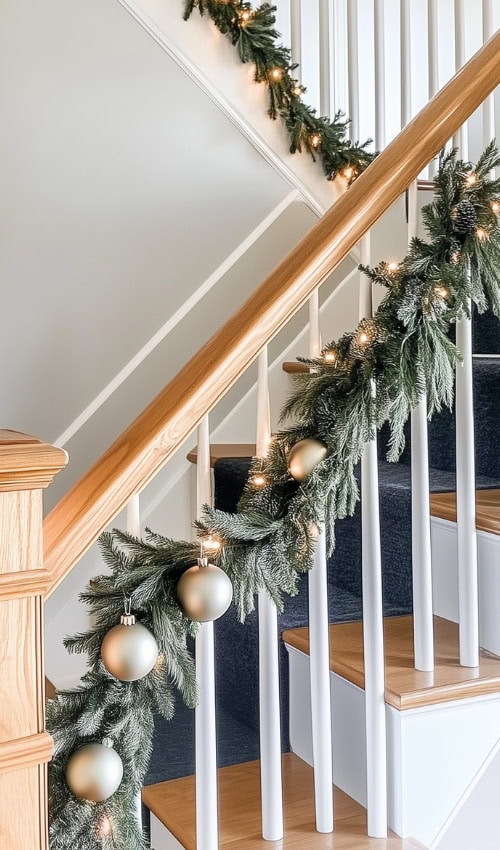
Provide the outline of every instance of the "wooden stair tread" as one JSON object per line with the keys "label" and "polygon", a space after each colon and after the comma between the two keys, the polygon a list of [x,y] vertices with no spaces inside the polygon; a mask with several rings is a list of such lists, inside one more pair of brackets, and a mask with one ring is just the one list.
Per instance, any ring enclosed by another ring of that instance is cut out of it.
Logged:
{"label": "wooden stair tread", "polygon": [[[488,490],[480,490],[476,491],[476,525],[477,529],[498,535],[500,534],[500,489],[492,489]],[[453,522],[456,522],[456,493],[451,493],[431,494],[431,512],[432,516]]]}
{"label": "wooden stair tread", "polygon": [[[256,444],[211,444],[210,449],[210,461],[212,468],[216,461],[221,459],[236,458],[253,458],[256,454]],[[192,463],[197,464],[197,445],[187,455],[187,459]]]}
{"label": "wooden stair tread", "polygon": [[[314,811],[313,770],[294,754],[284,754],[283,760],[284,803],[285,811],[285,838],[276,842],[264,841],[261,836],[260,789],[260,762],[255,761],[223,768],[218,771],[219,782],[220,850],[269,850],[273,847],[280,850],[365,850],[412,850],[420,845],[391,835],[388,839],[369,839],[366,834],[366,812],[361,806],[336,787],[334,794],[335,818],[335,832],[327,835],[315,832]],[[195,779],[191,776],[145,787],[142,793],[144,803],[187,850],[195,850]]]}
{"label": "wooden stair tread", "polygon": [[[458,640],[458,625],[442,618],[434,617],[436,668],[433,674],[414,670],[413,639],[413,618],[409,616],[385,618],[384,625],[386,672],[385,702],[401,711],[454,700],[500,692],[500,659],[482,654],[479,668],[461,667],[459,663]],[[330,625],[330,666],[331,670],[360,688],[364,688],[363,635],[361,621]],[[284,642],[305,653],[309,653],[308,628],[289,629],[283,633]]]}

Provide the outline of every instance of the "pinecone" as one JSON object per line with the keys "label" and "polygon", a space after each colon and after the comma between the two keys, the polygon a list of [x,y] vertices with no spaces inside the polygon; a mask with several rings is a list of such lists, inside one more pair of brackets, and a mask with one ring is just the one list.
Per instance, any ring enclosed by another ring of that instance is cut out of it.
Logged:
{"label": "pinecone", "polygon": [[471,201],[465,198],[456,205],[452,212],[452,223],[454,231],[459,235],[464,236],[474,230],[477,224],[477,216],[475,208]]}

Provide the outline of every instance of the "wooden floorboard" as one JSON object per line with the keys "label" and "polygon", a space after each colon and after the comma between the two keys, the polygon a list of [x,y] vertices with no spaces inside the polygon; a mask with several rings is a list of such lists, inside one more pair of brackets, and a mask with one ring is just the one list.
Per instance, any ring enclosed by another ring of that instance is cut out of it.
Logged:
{"label": "wooden floorboard", "polygon": [[[457,699],[500,692],[500,659],[482,654],[479,668],[467,668],[459,665],[458,625],[438,617],[434,618],[436,669],[432,674],[414,670],[413,639],[413,617],[385,618],[384,625],[386,669],[386,702],[400,710],[409,709]],[[361,621],[330,625],[330,669],[359,687],[364,688],[363,638]],[[285,642],[305,653],[309,654],[308,628],[286,630],[282,635]]]}
{"label": "wooden floorboard", "polygon": [[[331,834],[320,834],[315,831],[314,812],[313,771],[307,764],[292,754],[285,754],[283,758],[285,825],[285,838],[275,842],[264,841],[261,836],[260,799],[260,767],[258,761],[222,768],[219,772],[220,850],[333,850],[412,850],[420,845],[392,835],[386,839],[369,839],[366,834],[366,812],[361,806],[338,789],[334,791],[335,831]],[[143,800],[147,806],[187,850],[196,850],[194,817],[195,793],[194,776],[145,787],[143,791]]]}
{"label": "wooden floorboard", "polygon": [[[488,490],[480,490],[476,492],[476,525],[477,529],[494,534],[500,535],[500,489],[492,489]],[[456,523],[456,493],[431,494],[431,515],[446,520]]]}

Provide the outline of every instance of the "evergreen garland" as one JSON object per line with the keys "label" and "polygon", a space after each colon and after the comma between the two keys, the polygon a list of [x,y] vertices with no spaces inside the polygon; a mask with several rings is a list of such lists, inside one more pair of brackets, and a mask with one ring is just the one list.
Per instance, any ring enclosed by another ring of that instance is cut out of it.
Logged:
{"label": "evergreen garland", "polygon": [[351,144],[345,135],[349,122],[339,110],[332,120],[325,116],[317,116],[316,111],[304,102],[303,96],[306,91],[294,75],[299,65],[292,63],[291,50],[278,42],[280,35],[275,28],[275,17],[276,7],[264,2],[254,10],[247,0],[185,0],[184,17],[187,21],[197,7],[201,15],[208,15],[222,34],[226,35],[237,49],[241,62],[255,64],[254,82],[267,84],[269,95],[269,116],[274,120],[280,117],[289,135],[291,154],[306,150],[314,160],[320,158],[327,180],[333,180],[339,173],[350,183],[363,171],[375,156],[366,150],[372,141]]}
{"label": "evergreen garland", "polygon": [[[422,210],[429,240],[414,239],[404,260],[397,267],[383,263],[376,267],[362,269],[372,281],[388,290],[374,318],[362,320],[356,329],[326,346],[321,357],[301,360],[309,366],[309,372],[295,376],[295,386],[282,415],[295,421],[274,437],[266,457],[255,461],[236,514],[206,508],[197,532],[217,537],[222,545],[215,560],[232,579],[235,601],[242,621],[253,608],[256,593],[265,589],[282,610],[283,596],[297,593],[299,573],[309,570],[319,524],[325,523],[330,553],[334,547],[334,521],[353,513],[359,495],[354,470],[366,443],[387,420],[392,428],[388,459],[397,461],[404,444],[403,427],[411,411],[426,392],[429,416],[453,401],[454,367],[460,355],[447,334],[452,323],[469,314],[471,301],[481,313],[488,305],[500,317],[500,200],[500,181],[490,177],[500,158],[492,142],[474,168],[451,153],[441,157],[434,201]],[[173,713],[173,688],[177,688],[189,707],[196,703],[195,673],[187,642],[197,627],[183,616],[176,598],[176,584],[183,571],[193,565],[200,551],[196,544],[170,540],[148,531],[144,542],[117,530],[101,537],[102,553],[112,573],[93,580],[81,599],[89,605],[95,625],[88,632],[65,641],[69,650],[89,654],[89,669],[78,689],[60,692],[48,705],[47,725],[56,743],[55,759],[50,766],[50,850],[142,850],[146,846],[135,821],[133,799],[144,780],[151,749],[154,712],[170,719]],[[147,677],[134,683],[118,682],[105,670],[99,653],[104,634],[118,622],[124,596],[131,600],[133,610],[155,636],[161,651],[160,661]],[[69,757],[81,744],[99,740],[110,735],[124,764],[124,777],[118,792],[103,804],[92,804],[73,797],[66,784],[65,771]],[[323,440],[329,453],[302,484],[292,479],[288,470],[288,455],[293,444],[306,437]],[[103,834],[103,819],[113,827]]]}

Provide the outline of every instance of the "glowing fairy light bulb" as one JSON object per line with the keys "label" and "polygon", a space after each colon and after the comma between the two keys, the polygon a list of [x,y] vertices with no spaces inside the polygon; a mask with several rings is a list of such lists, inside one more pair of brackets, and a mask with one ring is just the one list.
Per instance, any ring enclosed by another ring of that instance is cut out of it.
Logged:
{"label": "glowing fairy light bulb", "polygon": [[250,22],[253,16],[251,11],[247,10],[244,10],[239,13],[239,19],[242,25],[242,26],[246,26],[246,24]]}
{"label": "glowing fairy light bulb", "polygon": [[258,487],[264,487],[267,482],[267,478],[264,474],[260,473],[256,473],[251,479],[253,486]]}
{"label": "glowing fairy light bulb", "polygon": [[219,540],[215,538],[211,535],[210,535],[202,541],[204,550],[207,552],[215,553],[221,548],[221,544]]}
{"label": "glowing fairy light bulb", "polygon": [[302,95],[303,91],[302,87],[300,85],[296,85],[293,89],[293,93],[296,97],[300,97]]}
{"label": "glowing fairy light bulb", "polygon": [[480,227],[476,229],[476,235],[479,241],[483,242],[488,240],[488,234],[487,232],[484,228]]}
{"label": "glowing fairy light bulb", "polygon": [[448,290],[443,286],[439,285],[434,288],[434,290],[435,294],[440,298],[444,300],[445,299],[447,298],[448,294]]}
{"label": "glowing fairy light bulb", "polygon": [[472,171],[467,174],[465,178],[465,182],[466,186],[471,187],[475,186],[477,184],[478,180],[477,174]]}
{"label": "glowing fairy light bulb", "polygon": [[367,333],[363,330],[359,335],[359,342],[363,345],[364,345],[369,341],[369,337]]}
{"label": "glowing fairy light bulb", "polygon": [[109,816],[104,813],[98,825],[97,833],[99,838],[104,838],[108,837],[112,834],[113,830],[113,825],[111,820]]}
{"label": "glowing fairy light bulb", "polygon": [[310,142],[312,147],[314,148],[318,148],[321,143],[321,135],[317,133],[315,133],[310,136]]}
{"label": "glowing fairy light bulb", "polygon": [[393,261],[389,263],[388,262],[387,269],[390,274],[394,274],[398,269],[399,267],[399,263],[395,261]]}
{"label": "glowing fairy light bulb", "polygon": [[500,202],[496,200],[495,200],[491,202],[491,208],[493,212],[496,216],[500,214]]}
{"label": "glowing fairy light bulb", "polygon": [[353,166],[348,165],[350,166],[343,167],[345,168],[341,171],[341,174],[345,179],[349,181],[356,175],[356,171]]}
{"label": "glowing fairy light bulb", "polygon": [[337,360],[337,356],[335,352],[331,350],[327,350],[323,353],[323,357],[326,362],[334,364]]}
{"label": "glowing fairy light bulb", "polygon": [[276,67],[271,70],[269,75],[271,80],[274,82],[278,82],[282,80],[283,76],[283,71],[280,67]]}

